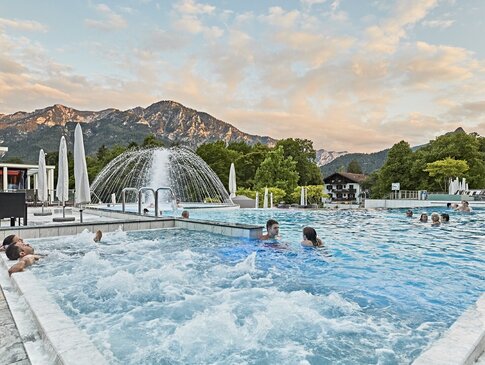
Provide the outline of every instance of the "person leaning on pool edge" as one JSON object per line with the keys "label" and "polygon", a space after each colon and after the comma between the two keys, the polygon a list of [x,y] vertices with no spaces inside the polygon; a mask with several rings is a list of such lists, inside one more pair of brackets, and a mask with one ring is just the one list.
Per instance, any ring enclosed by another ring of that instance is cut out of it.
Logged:
{"label": "person leaning on pool edge", "polygon": [[267,233],[259,237],[260,240],[263,240],[276,239],[279,233],[279,223],[275,220],[271,219],[267,221],[266,226]]}

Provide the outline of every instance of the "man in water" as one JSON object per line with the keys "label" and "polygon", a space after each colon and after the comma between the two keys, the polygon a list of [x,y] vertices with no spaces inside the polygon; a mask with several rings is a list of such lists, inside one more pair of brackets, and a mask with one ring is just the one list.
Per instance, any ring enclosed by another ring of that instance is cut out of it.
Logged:
{"label": "man in water", "polygon": [[271,219],[267,221],[266,226],[267,233],[259,237],[260,240],[267,240],[276,239],[279,233],[279,223],[275,220]]}
{"label": "man in water", "polygon": [[[6,237],[3,242],[3,246],[6,247],[6,256],[11,260],[17,260],[19,261],[15,264],[8,270],[9,276],[14,273],[23,271],[27,267],[31,265],[37,261],[42,256],[34,254],[34,250],[29,244],[24,242],[23,239],[15,235],[11,235]],[[100,242],[102,235],[102,231],[98,230],[93,238],[94,242]]]}
{"label": "man in water", "polygon": [[182,218],[185,219],[189,219],[189,211],[185,210],[184,210],[181,215]]}
{"label": "man in water", "polygon": [[411,217],[409,218],[413,217],[413,211],[410,209],[409,208],[406,212],[406,217]]}

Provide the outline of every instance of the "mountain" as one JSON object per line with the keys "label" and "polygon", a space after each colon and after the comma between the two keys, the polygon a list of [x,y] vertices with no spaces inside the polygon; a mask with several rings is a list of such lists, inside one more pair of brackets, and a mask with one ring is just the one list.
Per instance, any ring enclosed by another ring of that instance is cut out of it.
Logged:
{"label": "mountain", "polygon": [[324,149],[321,149],[316,151],[316,162],[319,167],[323,166],[330,163],[331,162],[337,158],[348,153],[347,151],[338,152],[334,151],[328,151]]}
{"label": "mountain", "polygon": [[126,145],[133,141],[139,144],[148,134],[153,134],[167,145],[179,144],[194,148],[204,143],[222,140],[226,142],[243,141],[252,144],[260,142],[269,145],[274,145],[276,140],[266,136],[250,135],[204,112],[200,112],[186,107],[174,101],[160,101],[146,108],[138,107],[123,111],[116,109],[107,109],[100,111],[81,111],[58,104],[29,113],[21,111],[8,115],[0,115],[0,143],[10,148],[4,158],[17,157],[27,162],[35,162],[41,147],[46,152],[58,151],[60,137],[64,134],[69,147],[73,144],[74,129],[77,123],[82,124],[86,153],[91,154],[97,151],[102,145],[111,146],[117,144]]}
{"label": "mountain", "polygon": [[325,177],[330,175],[342,168],[346,169],[350,162],[354,160],[358,162],[361,167],[364,174],[369,174],[374,171],[380,168],[384,163],[387,157],[389,150],[390,149],[386,149],[381,151],[373,153],[351,153],[340,156],[335,159],[329,163],[325,165],[320,167],[323,176]]}

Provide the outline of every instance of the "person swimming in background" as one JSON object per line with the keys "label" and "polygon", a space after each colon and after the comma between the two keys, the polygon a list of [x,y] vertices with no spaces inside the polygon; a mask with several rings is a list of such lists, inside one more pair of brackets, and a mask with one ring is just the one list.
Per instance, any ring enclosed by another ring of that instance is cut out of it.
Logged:
{"label": "person swimming in background", "polygon": [[419,221],[423,223],[427,223],[428,221],[428,214],[425,212],[421,213],[421,215]]}
{"label": "person swimming in background", "polygon": [[317,234],[314,228],[310,227],[304,227],[303,230],[303,239],[301,243],[302,246],[309,247],[322,247],[323,243],[321,239],[317,237]]}
{"label": "person swimming in background", "polygon": [[431,215],[431,226],[435,227],[440,226],[440,217],[438,213],[434,212]]}
{"label": "person swimming in background", "polygon": [[464,200],[465,201],[462,201],[461,205],[454,209],[457,211],[466,212],[471,212],[472,210],[473,209],[469,206],[469,202]]}
{"label": "person swimming in background", "polygon": [[406,217],[411,217],[409,218],[413,217],[413,211],[410,209],[409,208],[406,212]]}
{"label": "person swimming in background", "polygon": [[185,210],[181,213],[181,217],[184,219],[189,219],[189,212],[186,210]]}
{"label": "person swimming in background", "polygon": [[260,236],[259,239],[262,240],[269,240],[273,239],[276,240],[279,233],[279,223],[275,220],[271,219],[267,221],[266,226],[267,233]]}
{"label": "person swimming in background", "polygon": [[449,218],[449,214],[446,213],[442,213],[441,216],[441,222],[444,223],[449,223],[450,217]]}

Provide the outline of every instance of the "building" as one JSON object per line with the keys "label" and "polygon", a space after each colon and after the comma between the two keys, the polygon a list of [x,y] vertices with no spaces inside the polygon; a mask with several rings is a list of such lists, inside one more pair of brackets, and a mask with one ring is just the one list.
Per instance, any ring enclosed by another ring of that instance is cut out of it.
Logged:
{"label": "building", "polygon": [[325,193],[328,194],[333,202],[355,202],[360,203],[362,199],[362,189],[361,184],[367,177],[367,175],[342,172],[337,172],[324,179],[325,187]]}
{"label": "building", "polygon": [[[9,163],[0,163],[0,191],[8,192],[9,191],[37,189],[38,165],[33,165]],[[49,165],[46,166],[47,174],[47,182],[49,198],[49,201],[52,202],[54,198],[54,172],[55,166]]]}

